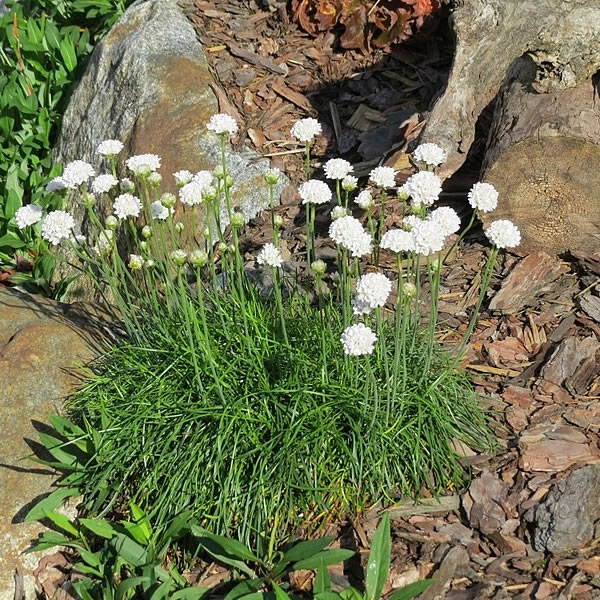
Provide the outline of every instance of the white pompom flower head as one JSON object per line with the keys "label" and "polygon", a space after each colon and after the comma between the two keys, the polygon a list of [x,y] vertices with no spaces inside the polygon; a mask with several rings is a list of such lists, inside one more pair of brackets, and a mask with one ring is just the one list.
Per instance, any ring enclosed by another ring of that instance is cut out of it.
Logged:
{"label": "white pompom flower head", "polygon": [[238,127],[237,123],[233,117],[225,113],[220,113],[212,116],[207,124],[206,128],[218,135],[227,135],[232,136],[236,135],[238,131]]}
{"label": "white pompom flower head", "polygon": [[521,243],[521,233],[517,226],[509,220],[500,219],[491,223],[484,233],[489,240],[496,248],[503,249],[516,247]]}
{"label": "white pompom flower head", "polygon": [[490,212],[496,209],[498,202],[499,193],[493,185],[485,182],[477,182],[472,187],[468,194],[468,201],[472,208],[481,212]]}
{"label": "white pompom flower head", "polygon": [[322,134],[322,126],[315,118],[304,118],[295,122],[291,130],[291,135],[299,141],[306,143],[310,143],[316,135]]}
{"label": "white pompom flower head", "polygon": [[283,260],[280,250],[271,243],[266,243],[263,247],[257,257],[257,262],[261,265],[267,265],[274,268],[278,268],[282,266]]}
{"label": "white pompom flower head", "polygon": [[423,143],[416,148],[412,156],[413,160],[418,163],[423,163],[427,166],[436,167],[444,163],[447,159],[447,152],[435,143]]}
{"label": "white pompom flower head", "polygon": [[340,338],[345,354],[351,356],[358,356],[369,355],[373,352],[377,338],[376,334],[367,326],[363,322],[350,326],[345,329]]}

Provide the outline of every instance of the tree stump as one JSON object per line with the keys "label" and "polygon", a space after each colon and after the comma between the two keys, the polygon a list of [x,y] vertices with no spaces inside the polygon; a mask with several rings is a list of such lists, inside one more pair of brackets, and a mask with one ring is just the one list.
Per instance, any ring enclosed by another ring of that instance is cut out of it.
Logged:
{"label": "tree stump", "polygon": [[600,181],[600,127],[594,76],[600,68],[600,0],[452,0],[451,24],[457,40],[456,53],[446,89],[432,109],[421,140],[435,142],[448,150],[448,159],[439,174],[446,179],[461,167],[474,138],[476,121],[485,107],[499,94],[481,177],[497,186],[501,194],[499,208],[490,218],[510,218],[522,229],[524,252],[539,249],[556,252],[572,249],[600,250],[600,199],[596,199]]}

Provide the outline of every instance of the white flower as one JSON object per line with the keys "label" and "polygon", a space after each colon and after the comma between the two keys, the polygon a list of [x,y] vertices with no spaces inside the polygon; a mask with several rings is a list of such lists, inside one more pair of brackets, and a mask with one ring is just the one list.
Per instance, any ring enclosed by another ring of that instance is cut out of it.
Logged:
{"label": "white flower", "polygon": [[87,162],[80,160],[76,160],[66,165],[66,166],[61,177],[65,184],[70,189],[75,189],[80,185],[86,183],[89,179],[89,178],[94,176],[95,172],[92,166]]}
{"label": "white flower", "polygon": [[141,176],[146,176],[160,168],[161,164],[161,158],[155,154],[143,154],[130,157],[126,162],[127,167],[136,175]]}
{"label": "white flower", "polygon": [[482,212],[489,212],[494,210],[497,206],[499,193],[492,184],[487,183],[477,182],[472,187],[468,194],[468,200],[471,207]]}
{"label": "white flower", "polygon": [[174,173],[173,173],[177,186],[182,186],[190,182],[193,178],[193,174],[188,170],[180,170]]}
{"label": "white flower", "polygon": [[144,257],[140,255],[134,254],[129,255],[129,261],[128,265],[130,269],[135,270],[139,270],[143,268],[145,261]]}
{"label": "white flower", "polygon": [[179,196],[182,203],[191,206],[203,203],[203,193],[205,188],[200,185],[196,183],[193,180],[189,183],[184,185],[179,191]]}
{"label": "white flower", "polygon": [[206,170],[202,170],[193,175],[191,182],[201,187],[201,188],[206,189],[213,186],[215,182],[215,177],[212,171]]}
{"label": "white flower", "polygon": [[291,130],[291,135],[298,140],[302,142],[312,142],[313,137],[322,133],[322,126],[315,118],[306,118],[305,119],[301,119],[295,122]]}
{"label": "white flower", "polygon": [[417,225],[423,221],[424,219],[417,215],[406,215],[402,220],[401,224],[403,229],[410,231]]}
{"label": "white flower", "polygon": [[415,245],[415,252],[423,256],[427,256],[443,250],[446,234],[440,225],[430,220],[422,220],[413,227],[411,231],[414,237]]}
{"label": "white flower", "polygon": [[485,231],[486,237],[498,248],[510,248],[518,246],[521,240],[521,235],[518,227],[508,220],[498,220],[491,223],[489,227]]}
{"label": "white flower", "polygon": [[411,197],[414,206],[422,206],[420,205],[431,206],[437,200],[442,190],[441,184],[441,180],[433,173],[425,171],[421,171],[411,176],[401,188]]}
{"label": "white flower", "polygon": [[375,333],[368,327],[362,323],[349,326],[345,329],[340,338],[345,354],[353,356],[367,355],[373,352],[377,337]]}
{"label": "white flower", "polygon": [[359,221],[351,216],[344,216],[332,222],[329,228],[329,235],[337,244],[350,251],[352,257],[359,257],[371,252],[372,248],[372,239],[370,234],[365,231]]}
{"label": "white flower", "polygon": [[454,209],[450,207],[444,206],[436,209],[431,212],[427,218],[436,223],[442,228],[446,235],[450,235],[457,232],[460,228],[461,222],[460,218]]}
{"label": "white flower", "polygon": [[312,203],[313,204],[322,204],[330,201],[332,197],[332,193],[328,185],[323,181],[311,179],[301,184],[298,190],[302,200],[302,204]]}
{"label": "white flower", "polygon": [[93,250],[97,255],[101,256],[105,256],[109,254],[112,249],[112,244],[114,236],[114,232],[110,229],[105,229],[98,235],[97,243],[93,246]]}
{"label": "white flower", "polygon": [[57,245],[63,239],[69,239],[72,234],[72,230],[75,224],[72,216],[67,212],[59,210],[48,213],[42,224],[41,233],[42,238],[48,241],[53,245]]}
{"label": "white flower", "polygon": [[138,217],[140,213],[142,206],[140,199],[133,195],[128,193],[118,195],[113,204],[113,213],[121,220],[130,217]]}
{"label": "white flower", "polygon": [[341,180],[348,176],[352,172],[353,168],[349,162],[340,158],[334,158],[327,161],[324,165],[324,170],[325,174],[328,179]]}
{"label": "white flower", "polygon": [[119,184],[119,181],[111,174],[101,174],[92,181],[91,188],[93,192],[98,194],[105,193],[109,192],[112,188]]}
{"label": "white flower", "polygon": [[384,306],[388,298],[392,288],[392,282],[382,273],[373,272],[363,275],[359,280],[356,287],[357,294],[353,302],[355,314],[366,314],[373,309]]}
{"label": "white flower", "polygon": [[198,268],[203,267],[208,261],[208,255],[205,251],[200,249],[196,249],[191,252],[188,257],[188,261],[193,267]]}
{"label": "white flower", "polygon": [[147,180],[148,184],[155,188],[159,187],[162,182],[162,175],[159,174],[161,173],[156,172],[152,172],[148,175]]}
{"label": "white flower", "polygon": [[234,118],[229,115],[221,112],[220,114],[216,114],[211,117],[207,125],[207,129],[217,134],[227,134],[231,136],[235,135],[238,131],[238,126]]}
{"label": "white flower", "polygon": [[172,260],[176,266],[180,267],[184,265],[187,261],[188,255],[187,251],[181,249],[177,249],[172,251],[170,255]]}
{"label": "white flower", "polygon": [[447,152],[435,143],[425,143],[418,146],[413,153],[413,159],[417,162],[422,162],[428,165],[434,166],[438,166],[447,160]]}
{"label": "white flower", "polygon": [[373,208],[374,202],[371,192],[368,190],[362,190],[357,196],[355,200],[356,203],[361,209],[366,210]]}
{"label": "white flower", "polygon": [[378,187],[383,188],[390,188],[395,186],[395,176],[396,172],[392,167],[380,166],[375,168],[370,172],[369,176],[369,180]]}
{"label": "white flower", "polygon": [[357,177],[351,175],[347,175],[347,176],[343,178],[341,183],[342,189],[349,192],[354,191],[357,187],[358,181]]}
{"label": "white flower", "polygon": [[119,154],[123,148],[123,143],[118,140],[109,139],[102,142],[97,146],[96,152],[102,156],[113,157]]}
{"label": "white flower", "polygon": [[42,219],[42,208],[36,204],[28,204],[18,209],[14,215],[16,223],[19,229],[23,229],[38,222]]}
{"label": "white flower", "polygon": [[415,244],[415,237],[412,231],[408,231],[403,229],[393,229],[384,233],[381,239],[380,246],[381,248],[390,250],[395,253],[406,252],[415,252],[416,249]]}
{"label": "white flower", "polygon": [[135,191],[135,185],[133,181],[128,178],[124,178],[120,180],[119,185],[120,191],[124,193],[131,193]]}
{"label": "white flower", "polygon": [[348,212],[346,208],[342,206],[336,206],[332,209],[331,214],[332,221],[341,218],[345,216],[348,216]]}
{"label": "white flower", "polygon": [[48,192],[53,192],[62,191],[69,188],[68,187],[67,183],[60,175],[51,180],[47,185],[45,189]]}
{"label": "white flower", "polygon": [[262,265],[264,264],[268,265],[272,267],[281,267],[283,261],[281,253],[279,249],[275,247],[272,243],[266,243],[263,247],[257,257],[257,262]]}
{"label": "white flower", "polygon": [[152,218],[160,220],[166,220],[169,216],[174,214],[174,208],[168,208],[164,206],[160,200],[155,200],[157,201],[152,202],[150,207],[151,211]]}

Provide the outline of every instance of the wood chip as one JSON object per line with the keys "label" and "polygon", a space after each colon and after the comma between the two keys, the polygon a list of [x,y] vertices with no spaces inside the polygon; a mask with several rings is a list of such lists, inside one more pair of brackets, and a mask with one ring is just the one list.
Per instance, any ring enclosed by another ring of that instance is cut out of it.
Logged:
{"label": "wood chip", "polygon": [[287,75],[288,69],[285,64],[278,64],[266,57],[261,56],[253,52],[244,49],[230,41],[227,45],[231,54],[253,65],[262,67],[273,73],[281,75]]}

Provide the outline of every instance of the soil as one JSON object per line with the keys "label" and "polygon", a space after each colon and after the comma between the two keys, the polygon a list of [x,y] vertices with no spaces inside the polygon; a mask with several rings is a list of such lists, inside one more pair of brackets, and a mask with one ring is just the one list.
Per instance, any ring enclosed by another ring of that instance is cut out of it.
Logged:
{"label": "soil", "polygon": [[[541,252],[524,257],[507,254],[498,266],[463,365],[494,414],[493,424],[500,450],[484,455],[463,446],[457,448],[473,477],[470,488],[419,503],[407,501],[392,509],[393,560],[385,593],[427,576],[437,580],[420,598],[461,600],[492,599],[600,599],[600,538],[591,534],[575,549],[552,553],[535,548],[531,515],[557,484],[583,465],[599,463],[600,385],[600,254],[551,256]],[[289,130],[297,119],[312,116],[322,123],[325,131],[313,151],[315,172],[328,158],[343,157],[355,165],[355,173],[363,178],[375,165],[384,164],[397,168],[399,185],[414,171],[407,152],[412,149],[427,118],[427,110],[445,84],[453,50],[443,10],[419,34],[403,44],[367,55],[338,49],[335,32],[324,32],[314,39],[297,28],[282,3],[270,2],[272,11],[252,0],[198,0],[186,9],[221,87],[215,88],[221,111],[233,115],[242,127],[236,145],[252,147],[284,171],[292,183],[283,195],[280,213],[287,222],[283,237],[292,254],[302,246],[301,208],[296,188],[303,175],[304,148],[290,140]],[[448,325],[440,341],[452,345],[466,328],[470,309],[475,305],[487,249],[481,231],[471,231],[444,270],[439,319]],[[469,215],[466,193],[478,176],[488,117],[481,116],[477,137],[465,166],[445,186],[440,202],[455,208],[467,220]],[[355,547],[365,559],[380,514],[374,509],[359,520],[336,531],[343,546]],[[249,225],[246,240],[250,246],[270,241],[260,218]],[[332,573],[334,584],[361,579],[361,567],[357,564]],[[205,585],[224,576],[215,566],[193,576]],[[397,218],[394,204],[389,202],[386,224],[393,224]],[[299,589],[310,589],[309,578],[294,582]],[[318,215],[324,228],[330,220],[326,210]]]}

